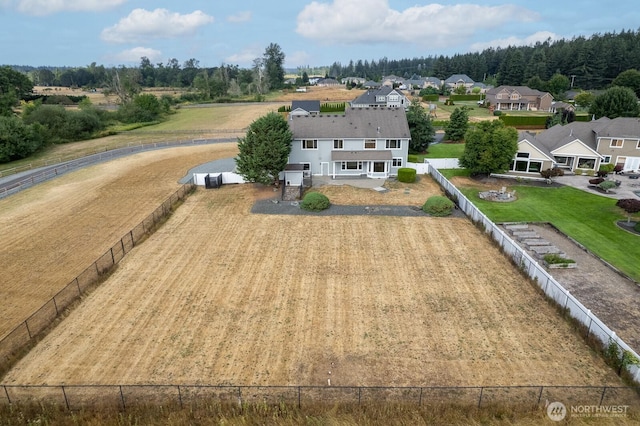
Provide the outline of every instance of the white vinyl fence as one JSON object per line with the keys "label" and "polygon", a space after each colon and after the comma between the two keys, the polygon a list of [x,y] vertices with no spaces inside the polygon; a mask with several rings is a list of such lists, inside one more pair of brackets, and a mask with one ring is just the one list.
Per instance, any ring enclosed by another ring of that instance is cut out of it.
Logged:
{"label": "white vinyl fence", "polygon": [[[459,208],[474,222],[482,225],[486,233],[491,235],[494,240],[500,244],[506,254],[512,258],[516,264],[532,278],[548,297],[552,299],[575,319],[586,327],[588,335],[594,334],[605,347],[612,343],[617,344],[621,356],[625,351],[640,360],[640,356],[611,330],[608,326],[601,321],[588,309],[560,284],[554,278],[499,227],[495,224],[483,213],[434,167],[428,167],[427,173],[431,175],[448,193],[457,198]],[[635,381],[640,381],[640,368],[635,365],[628,365],[627,369]]]}
{"label": "white vinyl fence", "polygon": [[194,173],[193,178],[194,184],[200,186],[205,186],[205,177],[210,176],[208,175],[215,176],[222,174],[222,184],[234,184],[245,183],[244,178],[238,174],[231,172],[223,172],[221,173]]}

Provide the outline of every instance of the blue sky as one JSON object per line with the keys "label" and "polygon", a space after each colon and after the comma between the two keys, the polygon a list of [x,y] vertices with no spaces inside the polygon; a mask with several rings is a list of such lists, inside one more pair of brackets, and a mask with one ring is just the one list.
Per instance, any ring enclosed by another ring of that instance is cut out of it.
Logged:
{"label": "blue sky", "polygon": [[261,57],[269,43],[278,43],[286,57],[285,67],[331,65],[335,60],[347,65],[350,59],[375,60],[384,57],[395,59],[457,54],[510,45],[527,45],[540,41],[638,29],[640,25],[640,10],[635,1],[623,0],[610,7],[603,1],[513,0],[497,1],[471,0],[467,3],[452,1],[431,2],[416,0],[140,0],[0,0],[0,64],[43,66],[86,66],[94,62],[108,66],[139,64],[141,56],[146,56],[155,64],[174,58],[182,63],[191,58],[197,59],[202,67],[218,66],[223,63],[250,67],[254,58]]}

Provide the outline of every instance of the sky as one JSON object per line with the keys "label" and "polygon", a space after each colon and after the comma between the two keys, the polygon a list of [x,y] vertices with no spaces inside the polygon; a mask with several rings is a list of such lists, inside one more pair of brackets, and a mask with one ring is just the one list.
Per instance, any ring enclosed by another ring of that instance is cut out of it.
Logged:
{"label": "sky", "polygon": [[285,55],[285,68],[326,66],[338,61],[346,66],[352,60],[399,59],[461,54],[493,48],[534,44],[538,41],[564,39],[630,30],[637,31],[640,27],[640,9],[634,0],[621,0],[611,6],[604,1],[512,0],[499,1],[471,0],[467,3],[452,1],[431,2],[416,0],[95,0],[0,0],[0,64],[40,66],[87,66],[93,63],[108,66],[137,66],[145,56],[154,64],[166,63],[174,57],[181,64],[194,57],[202,68],[227,64],[249,68],[271,43],[277,43]]}

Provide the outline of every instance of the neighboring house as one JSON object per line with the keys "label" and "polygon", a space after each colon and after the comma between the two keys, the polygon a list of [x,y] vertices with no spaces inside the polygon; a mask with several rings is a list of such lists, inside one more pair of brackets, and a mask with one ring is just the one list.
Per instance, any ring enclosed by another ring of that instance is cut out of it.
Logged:
{"label": "neighboring house", "polygon": [[352,77],[348,77],[342,78],[342,83],[346,85],[349,84],[363,85],[366,81],[366,79],[361,77],[356,77],[350,76]]}
{"label": "neighboring house", "polygon": [[443,85],[443,81],[435,77],[427,77],[424,79],[425,83],[425,88],[431,87],[436,89],[440,89]]}
{"label": "neighboring house", "polygon": [[337,86],[341,85],[341,83],[335,79],[331,78],[324,78],[317,81],[316,85],[320,87],[324,87]]}
{"label": "neighboring house", "polygon": [[405,83],[405,79],[401,77],[394,75],[391,75],[387,76],[383,76],[382,79],[382,85],[384,86],[388,86],[392,87],[395,85],[397,86],[406,84]]}
{"label": "neighboring house", "polygon": [[363,82],[363,87],[367,89],[376,89],[381,87],[382,86],[381,83],[373,81],[374,80],[369,80],[364,83]]}
{"label": "neighboring house", "polygon": [[538,91],[525,86],[503,86],[505,85],[487,90],[485,102],[489,102],[492,107],[496,110],[515,110],[538,111],[551,111],[553,100],[551,93]]}
{"label": "neighboring house", "polygon": [[484,94],[485,93],[489,90],[490,87],[484,84],[485,83],[476,82],[472,85],[471,90],[472,92],[474,88],[479,88],[480,90],[479,94],[480,93]]}
{"label": "neighboring house", "polygon": [[356,108],[360,108],[369,107],[373,108],[378,107],[398,107],[409,108],[410,102],[406,96],[400,90],[387,86],[382,86],[377,89],[372,89],[368,90],[350,103],[351,107]]}
{"label": "neighboring house", "polygon": [[306,115],[304,116],[312,115],[316,115],[320,114],[320,100],[294,100],[292,102],[290,115]]}
{"label": "neighboring house", "polygon": [[336,177],[359,176],[373,178],[384,178],[397,175],[397,169],[406,165],[410,133],[404,108],[347,108],[344,114],[324,114],[316,116],[290,116],[288,122],[293,134],[292,147],[288,164],[302,164],[305,174]]}
{"label": "neighboring house", "polygon": [[640,170],[640,118],[623,118],[609,119],[604,117],[597,120],[586,122],[573,122],[566,125],[557,125],[535,135],[527,132],[521,132],[519,136],[518,149],[509,172],[517,174],[538,173],[549,168],[558,167],[572,172],[576,169],[591,170],[597,171],[601,164],[610,164],[620,165],[624,171],[630,172]]}
{"label": "neighboring house", "polygon": [[444,85],[450,90],[453,91],[460,86],[465,87],[468,92],[475,83],[472,79],[465,74],[455,74],[452,75],[444,81]]}

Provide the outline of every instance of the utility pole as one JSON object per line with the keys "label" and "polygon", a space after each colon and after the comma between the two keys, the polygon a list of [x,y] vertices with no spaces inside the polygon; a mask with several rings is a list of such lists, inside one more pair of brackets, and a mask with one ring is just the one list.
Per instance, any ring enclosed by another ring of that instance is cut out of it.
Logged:
{"label": "utility pole", "polygon": [[569,87],[573,88],[574,84],[574,82],[576,75],[571,75],[571,86]]}

